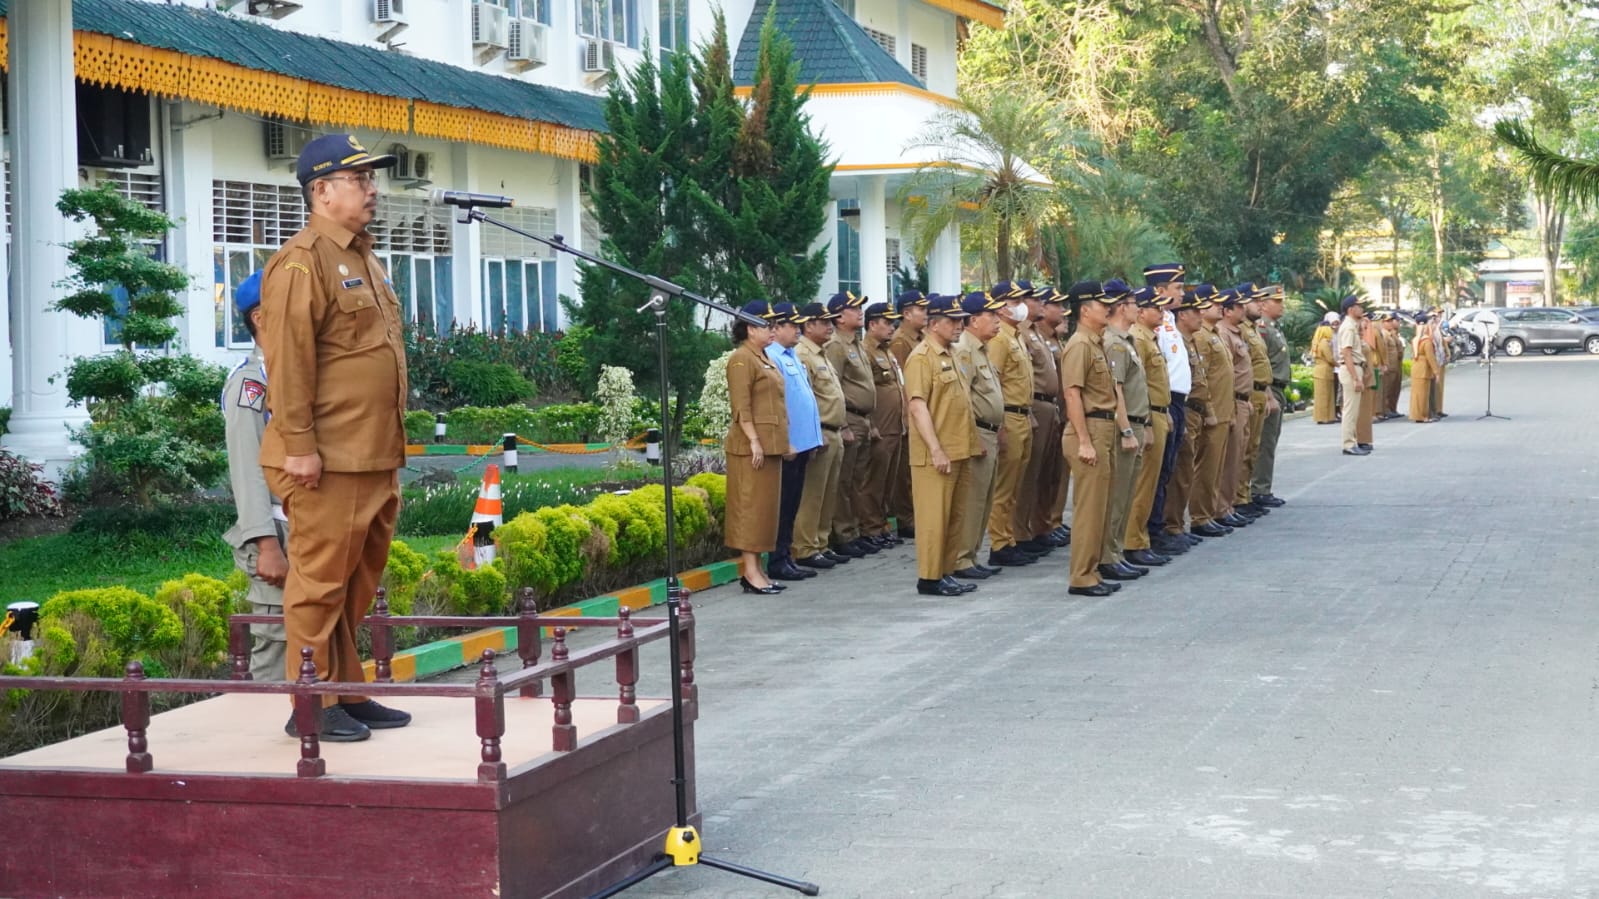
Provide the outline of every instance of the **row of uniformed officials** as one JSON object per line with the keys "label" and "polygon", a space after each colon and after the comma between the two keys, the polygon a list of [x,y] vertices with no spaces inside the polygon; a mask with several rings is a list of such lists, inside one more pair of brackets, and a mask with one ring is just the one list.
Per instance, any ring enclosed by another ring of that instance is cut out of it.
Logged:
{"label": "row of uniformed officials", "polygon": [[[919,593],[958,596],[1007,567],[1031,565],[1058,547],[1071,546],[1070,593],[1104,597],[1205,538],[1230,535],[1284,502],[1272,493],[1273,461],[1289,377],[1288,346],[1276,323],[1283,313],[1282,289],[1246,283],[1223,291],[1205,283],[1185,291],[1183,265],[1167,263],[1144,270],[1146,285],[1136,290],[1119,280],[1078,283],[1065,292],[1016,280],[958,297],[902,293],[894,307],[844,293],[800,308],[756,301],[743,308],[768,326],[738,324],[727,373],[734,420],[729,436],[728,545],[742,552],[742,586],[747,592],[775,594],[785,585],[912,538],[916,539]],[[1063,522],[1068,495],[1072,504],[1071,528]],[[978,561],[985,536],[990,546],[986,562]]]}

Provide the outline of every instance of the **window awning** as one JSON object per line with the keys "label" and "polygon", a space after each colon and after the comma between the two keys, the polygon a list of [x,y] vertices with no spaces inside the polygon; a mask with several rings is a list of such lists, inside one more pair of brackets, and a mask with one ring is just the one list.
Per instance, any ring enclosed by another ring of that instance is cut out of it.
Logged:
{"label": "window awning", "polygon": [[[73,0],[75,67],[81,81],[319,125],[368,129],[474,143],[585,161],[595,160],[594,137],[605,130],[601,98],[335,40],[278,29],[235,16],[192,7],[127,0]],[[7,65],[6,23],[0,19],[0,69]],[[0,0],[0,16],[5,14],[8,0]]]}

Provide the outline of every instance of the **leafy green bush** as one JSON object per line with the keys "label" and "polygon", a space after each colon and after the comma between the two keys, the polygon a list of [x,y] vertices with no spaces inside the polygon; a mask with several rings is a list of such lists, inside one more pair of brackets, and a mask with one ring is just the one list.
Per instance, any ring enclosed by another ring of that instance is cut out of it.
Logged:
{"label": "leafy green bush", "polygon": [[529,432],[536,429],[537,419],[535,411],[525,405],[515,404],[511,405],[487,407],[465,406],[451,410],[446,417],[448,442],[455,444],[499,444],[507,432],[533,437]]}
{"label": "leafy green bush", "polygon": [[513,591],[528,586],[548,595],[561,585],[555,562],[547,553],[548,531],[544,523],[528,511],[508,520],[493,533],[509,584]]}
{"label": "leafy green bush", "polygon": [[500,561],[470,569],[464,569],[454,551],[446,550],[437,553],[430,567],[426,587],[418,590],[418,598],[428,596],[430,606],[448,615],[486,615],[502,611],[506,604],[506,579]]}
{"label": "leafy green bush", "polygon": [[157,657],[179,647],[184,639],[183,621],[169,606],[123,586],[60,592],[46,600],[40,607],[40,623],[45,626],[77,612],[97,622],[109,645],[109,651],[120,660],[118,665],[136,657],[145,660],[147,673],[153,676],[164,674],[163,666],[156,663]]}
{"label": "leafy green bush", "polygon": [[0,448],[0,521],[14,518],[40,516],[59,517],[63,513],[53,485],[43,479],[43,467]]}
{"label": "leafy green bush", "polygon": [[434,413],[423,411],[411,411],[404,414],[403,422],[408,444],[424,444],[432,442],[436,420]]}
{"label": "leafy green bush", "polygon": [[601,410],[597,404],[584,402],[580,403],[544,406],[535,411],[532,433],[525,435],[544,443],[587,443],[599,441]]}
{"label": "leafy green bush", "polygon": [[0,406],[0,437],[8,433],[9,421],[12,411],[10,406]]}
{"label": "leafy green bush", "polygon": [[582,385],[588,383],[589,373],[589,362],[587,352],[587,344],[593,333],[593,329],[584,325],[575,325],[568,329],[563,338],[559,341],[556,353],[556,367],[565,381],[573,385]]}
{"label": "leafy green bush", "polygon": [[[710,525],[710,515],[706,493],[703,489],[675,487],[673,494],[673,507],[676,531],[681,540],[691,540],[705,533]],[[659,484],[649,484],[635,491],[632,495],[639,501],[647,502],[658,508],[664,508],[664,487]]]}
{"label": "leafy green bush", "polygon": [[651,557],[659,552],[662,545],[646,511],[629,496],[606,493],[595,497],[585,508],[586,515],[605,531],[610,540],[611,550],[607,560],[612,565],[627,564]]}
{"label": "leafy green bush", "polygon": [[455,360],[446,367],[447,386],[444,393],[444,397],[457,404],[480,406],[494,406],[511,404],[532,398],[536,392],[533,384],[510,365],[505,363],[464,360]]}
{"label": "leafy green bush", "polygon": [[[462,402],[450,380],[449,367],[458,361],[506,364],[533,385],[530,395],[572,396],[582,380],[568,377],[557,356],[566,348],[562,335],[557,333],[519,332],[497,335],[453,325],[444,335],[437,334],[431,326],[407,324],[404,334],[410,383],[420,400],[412,404],[431,411],[446,411]],[[574,347],[570,352],[582,353],[580,348]]]}
{"label": "leafy green bush", "polygon": [[186,502],[160,502],[147,509],[127,506],[97,506],[84,509],[72,526],[72,533],[83,537],[113,541],[123,541],[144,537],[179,543],[192,541],[200,535],[221,534],[234,524],[236,513],[235,505],[229,501],[206,500]]}
{"label": "leafy green bush", "polygon": [[390,612],[395,615],[408,615],[412,613],[417,587],[429,568],[427,557],[412,549],[404,542],[396,540],[391,542],[389,555],[380,584],[386,589],[386,597]]}
{"label": "leafy green bush", "polygon": [[169,651],[155,653],[157,660],[174,677],[204,677],[213,674],[225,660],[228,640],[228,620],[235,594],[226,582],[198,574],[187,574],[182,579],[165,582],[155,595],[153,600],[172,610],[180,621],[183,633],[180,643]]}
{"label": "leafy green bush", "polygon": [[694,475],[686,480],[685,486],[699,488],[707,493],[709,509],[712,515],[719,519],[724,515],[726,496],[726,475],[709,472],[704,472]]}

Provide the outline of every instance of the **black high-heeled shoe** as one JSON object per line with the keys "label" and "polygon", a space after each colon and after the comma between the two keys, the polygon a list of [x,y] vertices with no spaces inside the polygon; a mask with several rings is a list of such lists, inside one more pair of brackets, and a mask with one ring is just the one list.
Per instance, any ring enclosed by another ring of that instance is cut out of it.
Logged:
{"label": "black high-heeled shoe", "polygon": [[783,591],[784,587],[774,584],[764,587],[757,587],[750,583],[745,577],[741,576],[739,580],[743,593],[749,594],[766,595],[775,595]]}

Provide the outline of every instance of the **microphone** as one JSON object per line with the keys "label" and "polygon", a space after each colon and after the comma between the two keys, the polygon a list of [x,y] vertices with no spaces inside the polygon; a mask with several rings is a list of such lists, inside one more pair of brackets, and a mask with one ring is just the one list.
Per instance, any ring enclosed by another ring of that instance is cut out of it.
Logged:
{"label": "microphone", "polygon": [[462,208],[480,207],[485,208],[509,208],[515,205],[514,199],[506,196],[437,189],[430,192],[429,204],[439,206],[454,206]]}

